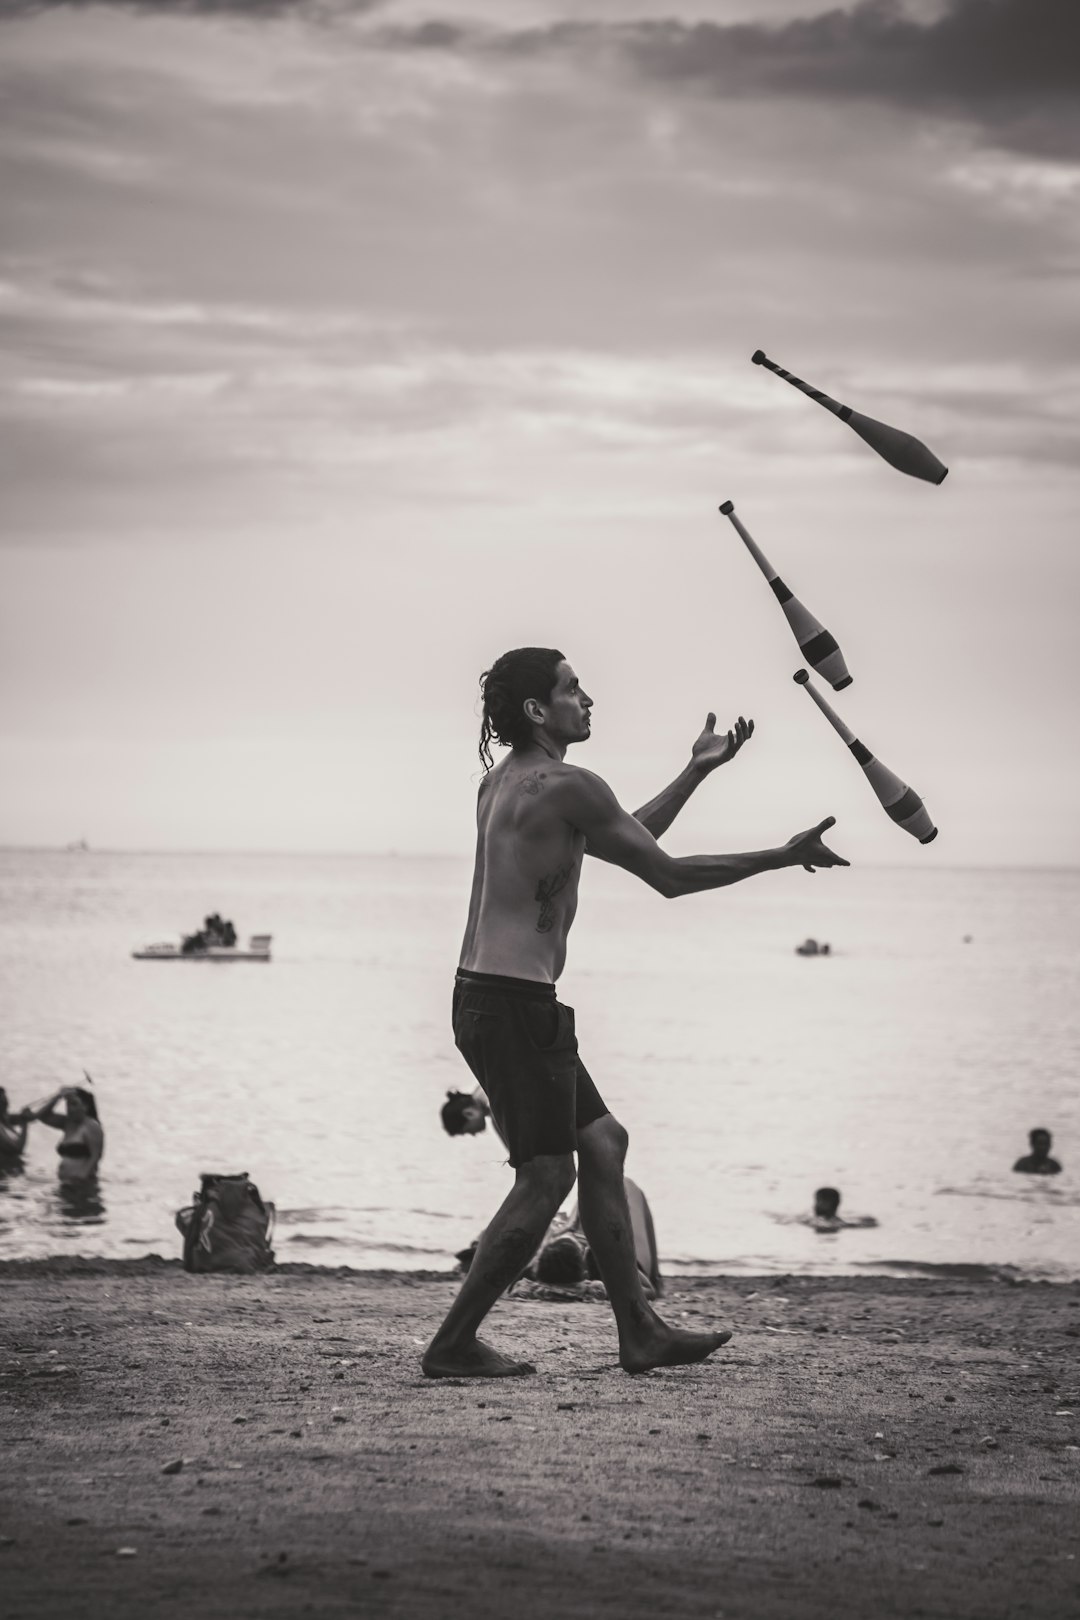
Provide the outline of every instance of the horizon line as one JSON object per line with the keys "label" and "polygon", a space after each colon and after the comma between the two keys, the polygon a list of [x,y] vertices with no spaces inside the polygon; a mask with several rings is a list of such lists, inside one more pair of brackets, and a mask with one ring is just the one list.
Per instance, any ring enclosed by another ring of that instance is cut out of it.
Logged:
{"label": "horizon line", "polygon": [[[211,847],[128,847],[92,844],[82,841],[68,844],[24,844],[0,842],[0,854],[58,854],[124,856],[169,856],[181,858],[211,856],[256,858],[260,857],[319,858],[341,859],[345,858],[423,860],[469,860],[469,852],[387,849],[314,849]],[[1079,871],[1080,862],[982,862],[956,862],[924,869],[932,871]],[[911,862],[874,861],[860,863],[861,869],[910,871],[919,869]]]}

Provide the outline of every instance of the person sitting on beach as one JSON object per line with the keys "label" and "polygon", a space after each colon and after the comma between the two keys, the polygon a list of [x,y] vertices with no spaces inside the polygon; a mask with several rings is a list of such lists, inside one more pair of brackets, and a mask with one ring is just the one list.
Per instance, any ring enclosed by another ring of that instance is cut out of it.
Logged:
{"label": "person sitting on beach", "polygon": [[[61,1183],[88,1182],[94,1177],[103,1152],[104,1138],[93,1093],[84,1087],[64,1087],[29,1117],[63,1133],[57,1149],[60,1160],[58,1173]],[[62,1100],[66,1102],[66,1113],[58,1112],[55,1105]]]}
{"label": "person sitting on beach", "polygon": [[833,1232],[847,1228],[861,1228],[876,1227],[878,1223],[875,1218],[868,1216],[848,1218],[840,1217],[838,1212],[841,1200],[841,1195],[838,1189],[830,1187],[817,1188],[814,1194],[813,1214],[808,1223],[816,1230],[822,1232]]}
{"label": "person sitting on beach", "polygon": [[0,1162],[15,1160],[20,1158],[24,1150],[30,1116],[27,1109],[16,1115],[10,1112],[8,1096],[5,1089],[0,1086]]}
{"label": "person sitting on beach", "polygon": [[487,1120],[491,1115],[487,1095],[479,1085],[472,1093],[449,1090],[440,1111],[441,1122],[447,1134],[454,1136],[479,1134],[485,1130]]}
{"label": "person sitting on beach", "polygon": [[1051,1133],[1044,1128],[1034,1128],[1029,1133],[1030,1153],[1017,1160],[1012,1167],[1014,1172],[1039,1175],[1053,1175],[1061,1172],[1062,1166],[1058,1161],[1050,1156],[1052,1141]]}

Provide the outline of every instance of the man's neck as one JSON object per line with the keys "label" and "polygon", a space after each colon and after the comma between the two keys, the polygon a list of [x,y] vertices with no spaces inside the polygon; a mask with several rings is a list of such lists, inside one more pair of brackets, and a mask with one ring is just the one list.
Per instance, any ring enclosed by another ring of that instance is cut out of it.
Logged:
{"label": "man's neck", "polygon": [[530,743],[527,749],[519,751],[515,749],[514,754],[523,765],[533,763],[533,756],[540,755],[549,760],[563,762],[567,747],[566,743],[558,743],[542,734],[534,738]]}

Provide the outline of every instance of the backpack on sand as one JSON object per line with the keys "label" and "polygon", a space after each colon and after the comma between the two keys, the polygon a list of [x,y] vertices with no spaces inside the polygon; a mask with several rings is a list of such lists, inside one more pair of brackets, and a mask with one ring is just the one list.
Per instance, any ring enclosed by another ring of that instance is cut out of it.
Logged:
{"label": "backpack on sand", "polygon": [[237,1174],[202,1174],[193,1204],[178,1211],[175,1218],[177,1227],[184,1237],[183,1266],[189,1272],[232,1272],[249,1273],[268,1270],[275,1261],[270,1243],[275,1217],[275,1205],[262,1200],[258,1190],[245,1171]]}

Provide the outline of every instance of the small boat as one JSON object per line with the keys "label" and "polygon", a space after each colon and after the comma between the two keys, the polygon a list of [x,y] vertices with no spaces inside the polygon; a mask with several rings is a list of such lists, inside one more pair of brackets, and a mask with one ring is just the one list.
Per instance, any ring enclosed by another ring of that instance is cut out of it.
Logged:
{"label": "small boat", "polygon": [[272,934],[252,934],[246,948],[237,943],[232,945],[212,944],[184,950],[181,945],[170,942],[149,944],[131,953],[133,958],[139,960],[168,960],[231,962],[241,961],[252,962],[270,962]]}

